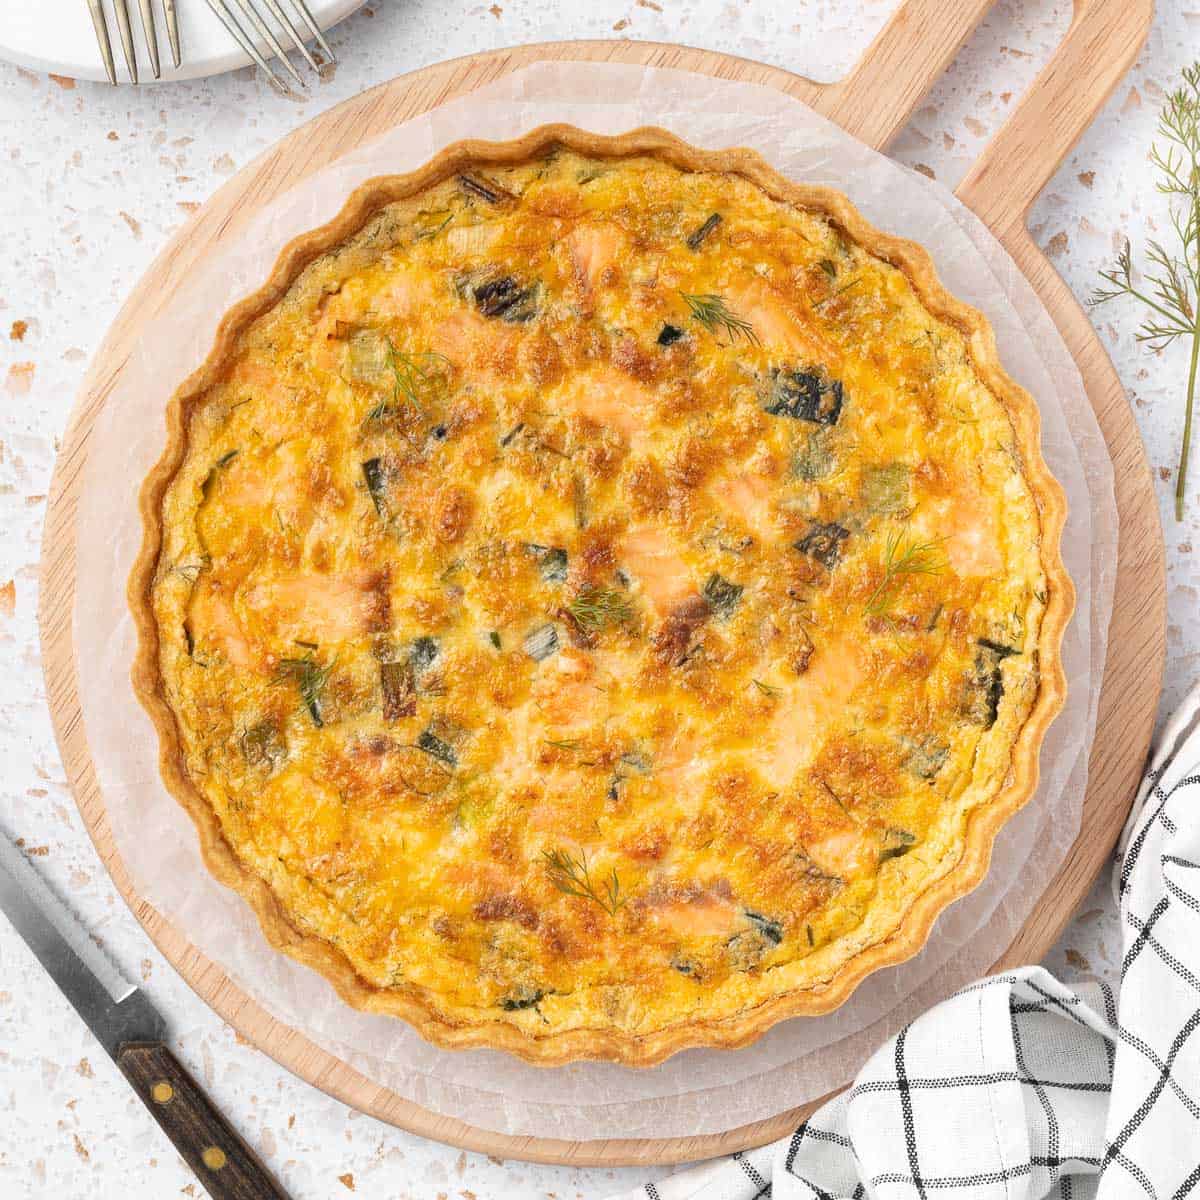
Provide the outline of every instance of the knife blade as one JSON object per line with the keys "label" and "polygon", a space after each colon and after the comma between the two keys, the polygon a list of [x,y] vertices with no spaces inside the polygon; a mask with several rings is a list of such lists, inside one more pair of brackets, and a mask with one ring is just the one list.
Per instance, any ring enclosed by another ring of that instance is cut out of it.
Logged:
{"label": "knife blade", "polygon": [[8,837],[0,831],[0,908],[129,1082],[214,1200],[288,1200],[287,1196],[167,1047],[168,1025],[141,990],[128,980]]}

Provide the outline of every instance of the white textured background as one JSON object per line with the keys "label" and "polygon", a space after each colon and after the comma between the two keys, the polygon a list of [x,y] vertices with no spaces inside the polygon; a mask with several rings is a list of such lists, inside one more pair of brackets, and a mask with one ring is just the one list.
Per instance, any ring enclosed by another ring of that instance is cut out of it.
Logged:
{"label": "white textured background", "polygon": [[[428,62],[505,44],[558,38],[618,36],[684,42],[758,57],[822,80],[841,76],[895,7],[895,0],[596,0],[585,4],[500,0],[490,6],[447,0],[371,0],[333,34],[342,65],[302,101],[281,99],[248,71],[194,84],[121,90],[40,76],[0,63],[0,828],[15,836],[171,1020],[176,1051],[260,1152],[296,1200],[347,1195],[418,1200],[603,1197],[642,1178],[638,1172],[540,1167],[459,1153],[363,1117],[298,1081],[244,1043],[192,994],[141,933],[99,866],[66,788],[46,712],[36,649],[37,564],[45,500],[57,445],[88,358],[128,291],[166,239],[222,181],[292,128],[365,87]],[[0,1197],[202,1196],[201,1189],[6,922],[0,921]],[[1085,296],[1125,235],[1138,246],[1165,226],[1147,157],[1158,107],[1183,65],[1200,56],[1200,0],[1159,0],[1156,25],[1137,65],[1039,201],[1031,219],[1032,231],[1078,295]],[[898,158],[953,187],[1048,56],[1069,21],[1070,0],[1004,0],[971,40],[892,149]],[[1181,424],[1185,363],[1182,348],[1157,357],[1136,346],[1136,312],[1112,305],[1098,313],[1098,327],[1130,394],[1156,478],[1168,549],[1169,597],[1166,711],[1200,673],[1200,451],[1194,458],[1189,517],[1176,525],[1170,503]],[[1103,880],[1048,960],[1064,975],[1115,975],[1120,937]]]}

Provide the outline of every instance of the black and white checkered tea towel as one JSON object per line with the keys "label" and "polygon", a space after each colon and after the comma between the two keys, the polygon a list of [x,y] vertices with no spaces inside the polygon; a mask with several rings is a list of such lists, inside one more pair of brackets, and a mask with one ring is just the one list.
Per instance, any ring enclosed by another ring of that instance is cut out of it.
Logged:
{"label": "black and white checkered tea towel", "polygon": [[1021,968],[968,986],[912,1023],[872,1055],[850,1088],[782,1141],[646,1185],[629,1200],[860,1200],[1037,1200],[1046,1196],[1070,1200],[1175,1200],[1200,1195],[1200,687],[1163,731],[1124,838],[1115,883],[1125,936],[1118,1006],[1106,985],[1067,986],[1039,967]]}

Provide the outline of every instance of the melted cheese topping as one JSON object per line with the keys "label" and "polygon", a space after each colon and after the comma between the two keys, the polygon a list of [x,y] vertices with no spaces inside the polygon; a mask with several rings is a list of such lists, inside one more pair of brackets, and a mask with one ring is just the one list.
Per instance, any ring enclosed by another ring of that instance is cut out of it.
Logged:
{"label": "melted cheese topping", "polygon": [[245,867],[265,880],[296,927],[339,948],[367,984],[413,995],[450,1023],[510,1022],[535,1037],[574,1027],[643,1032],[733,1014],[793,988],[818,986],[859,950],[892,934],[914,899],[957,861],[969,812],[997,793],[1037,685],[1035,642],[1045,600],[1038,517],[1006,411],[975,373],[962,333],[925,309],[905,274],[848,241],[824,216],[777,202],[743,179],[681,171],[649,157],[604,163],[561,152],[533,163],[448,182],[383,210],[356,238],[310,265],[279,304],[250,327],[225,378],[191,410],[186,455],[164,502],[165,541],[153,595],[166,693],[179,723],[188,771]]}

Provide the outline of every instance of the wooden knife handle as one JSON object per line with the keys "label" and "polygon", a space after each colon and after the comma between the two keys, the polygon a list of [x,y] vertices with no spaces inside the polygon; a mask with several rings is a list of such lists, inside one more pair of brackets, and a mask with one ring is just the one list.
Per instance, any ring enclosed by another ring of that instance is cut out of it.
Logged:
{"label": "wooden knife handle", "polygon": [[287,1196],[243,1140],[162,1041],[123,1042],[116,1055],[116,1062],[148,1109],[214,1200],[288,1200]]}

